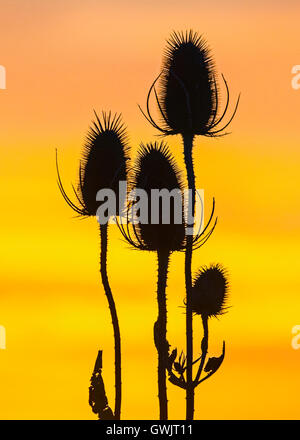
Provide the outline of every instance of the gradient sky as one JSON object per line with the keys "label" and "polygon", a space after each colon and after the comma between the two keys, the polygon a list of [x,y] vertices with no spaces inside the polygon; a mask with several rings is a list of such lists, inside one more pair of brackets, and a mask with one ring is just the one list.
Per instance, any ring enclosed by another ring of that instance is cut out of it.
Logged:
{"label": "gradient sky", "polygon": [[[98,349],[104,349],[104,376],[110,402],[113,407],[113,342],[109,311],[99,278],[99,236],[96,220],[76,220],[56,187],[55,151],[58,147],[62,178],[71,195],[71,182],[76,181],[78,163],[84,138],[93,115],[93,109],[121,111],[128,128],[133,157],[140,142],[154,140],[156,133],[141,116],[136,103],[143,104],[149,87],[159,72],[166,39],[172,30],[193,29],[204,35],[212,49],[218,72],[225,75],[231,91],[231,109],[240,91],[241,102],[229,136],[219,139],[197,138],[194,153],[198,188],[204,188],[207,207],[214,195],[219,223],[211,239],[194,255],[194,267],[220,261],[230,272],[230,311],[220,319],[211,323],[209,355],[218,356],[226,339],[227,351],[222,370],[196,390],[196,418],[221,419],[250,418],[299,418],[300,369],[300,351],[291,348],[292,327],[300,323],[299,260],[300,232],[299,121],[300,91],[291,88],[291,67],[300,63],[299,26],[300,2],[258,1],[154,1],[44,0],[1,0],[0,62],[7,70],[7,90],[0,90],[0,132],[1,262],[0,325],[6,326],[7,350],[0,350],[0,418],[43,419],[95,419],[88,405],[89,380]],[[155,286],[156,266],[155,255],[132,251],[120,238],[118,231],[111,227],[109,270],[119,314],[123,345],[123,419],[157,418],[156,355],[152,339],[152,330],[156,315]],[[183,257],[172,255],[168,288],[169,312],[169,341],[180,349],[184,348],[184,315],[182,307],[184,296]],[[184,417],[185,393],[169,385],[170,419]],[[167,139],[179,165],[183,167],[182,146],[179,136]],[[200,323],[195,320],[195,349],[201,342]]]}

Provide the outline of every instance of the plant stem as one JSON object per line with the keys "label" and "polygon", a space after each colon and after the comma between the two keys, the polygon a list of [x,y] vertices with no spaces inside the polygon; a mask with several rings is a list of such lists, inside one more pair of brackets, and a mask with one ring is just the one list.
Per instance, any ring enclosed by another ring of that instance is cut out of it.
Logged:
{"label": "plant stem", "polygon": [[206,357],[208,349],[208,335],[209,337],[208,328],[208,317],[205,315],[201,315],[202,319],[203,329],[204,333],[203,338],[201,344],[201,359],[198,371],[195,380],[195,384],[199,381],[205,362]]}
{"label": "plant stem", "polygon": [[166,374],[166,370],[168,354],[168,348],[169,348],[166,336],[167,334],[167,317],[166,294],[166,289],[168,269],[169,259],[169,252],[162,251],[158,251],[158,270],[157,291],[158,313],[158,318],[155,327],[155,340],[158,352],[158,394],[159,400],[160,420],[168,420],[168,402],[167,397]]}
{"label": "plant stem", "polygon": [[[193,319],[191,299],[192,287],[192,269],[193,235],[187,235],[185,258],[185,275],[186,297],[186,350],[187,362],[186,379],[187,383],[186,390],[186,420],[193,420],[194,414],[194,396],[193,373]],[[188,187],[191,192],[189,195],[188,207],[191,208],[191,215],[194,216],[195,208],[195,179],[192,155],[193,141],[193,135],[183,135],[184,147],[184,157],[187,173]]]}
{"label": "plant stem", "polygon": [[121,342],[119,324],[115,304],[110,286],[109,284],[107,272],[107,236],[108,224],[103,224],[105,225],[100,225],[101,247],[100,266],[100,270],[101,274],[102,282],[108,302],[111,315],[112,322],[114,334],[115,366],[115,407],[114,416],[116,420],[120,420],[121,406]]}

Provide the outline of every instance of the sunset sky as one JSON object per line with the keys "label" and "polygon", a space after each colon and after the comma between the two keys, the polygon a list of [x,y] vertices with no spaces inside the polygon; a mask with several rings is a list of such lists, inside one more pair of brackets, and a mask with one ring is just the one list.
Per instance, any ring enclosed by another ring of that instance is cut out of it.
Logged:
{"label": "sunset sky", "polygon": [[[298,1],[223,1],[133,0],[104,2],[100,0],[0,0],[0,65],[5,66],[7,77],[6,90],[0,90],[0,180],[1,215],[0,324],[6,328],[7,348],[0,351],[0,419],[96,419],[88,404],[88,385],[98,350],[103,349],[105,382],[111,407],[114,395],[113,344],[111,320],[99,273],[99,230],[95,219],[77,220],[62,198],[56,183],[55,147],[58,151],[62,179],[70,196],[72,183],[77,181],[78,164],[85,136],[93,116],[93,109],[121,112],[128,129],[133,159],[140,143],[156,140],[157,133],[142,116],[136,104],[144,105],[149,87],[160,71],[165,41],[173,30],[193,29],[203,35],[211,47],[220,79],[223,72],[229,85],[232,111],[239,92],[241,102],[228,136],[218,139],[196,138],[194,153],[197,187],[204,189],[207,212],[214,196],[219,223],[211,239],[194,254],[194,270],[209,263],[220,262],[228,269],[230,276],[230,309],[222,318],[210,322],[209,356],[220,356],[224,339],[227,350],[222,368],[196,391],[196,419],[299,419],[300,371],[300,351],[291,347],[292,327],[300,323],[300,205],[300,136],[299,125],[300,91],[291,88],[292,67],[300,63],[299,25],[300,5]],[[124,419],[154,419],[158,417],[156,352],[153,342],[153,324],[156,319],[156,254],[133,251],[122,240],[116,227],[111,226],[109,249],[109,274],[118,309],[122,338],[123,370],[123,397],[122,413]],[[184,254],[172,255],[167,293],[169,305],[168,338],[173,347],[185,350],[184,281]],[[183,419],[185,414],[185,393],[169,384],[170,419]],[[180,167],[184,167],[181,137],[169,137],[167,141]],[[202,333],[199,320],[195,319],[195,351],[199,353]],[[226,93],[220,82],[224,104]]]}

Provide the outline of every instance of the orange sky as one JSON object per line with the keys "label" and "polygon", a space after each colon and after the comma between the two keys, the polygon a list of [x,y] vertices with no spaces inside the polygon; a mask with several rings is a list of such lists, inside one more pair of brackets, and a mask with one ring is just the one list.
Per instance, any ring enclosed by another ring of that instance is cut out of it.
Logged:
{"label": "orange sky", "polygon": [[[281,2],[186,1],[112,2],[68,0],[40,1],[2,0],[1,5],[0,62],[7,70],[7,90],[0,90],[0,124],[1,270],[0,325],[6,326],[7,350],[0,350],[0,418],[94,419],[87,401],[89,380],[98,348],[104,349],[104,378],[113,407],[113,343],[109,312],[99,278],[99,241],[96,220],[76,220],[58,192],[55,173],[55,148],[58,148],[63,180],[68,190],[75,179],[83,140],[95,109],[121,111],[127,125],[134,157],[139,142],[154,140],[156,133],[141,116],[136,103],[143,104],[150,84],[159,72],[165,40],[173,29],[192,28],[204,34],[213,50],[218,72],[223,72],[230,86],[232,104],[241,91],[241,103],[229,136],[221,139],[197,139],[194,152],[198,188],[205,188],[206,204],[215,195],[219,222],[213,237],[194,255],[194,267],[212,262],[221,262],[230,270],[230,312],[211,325],[210,355],[220,354],[223,338],[228,346],[222,370],[197,390],[196,418],[298,418],[300,351],[291,348],[292,326],[300,324],[299,259],[300,234],[299,119],[300,92],[291,88],[291,67],[300,63],[299,35],[298,30],[300,5],[293,1]],[[152,330],[156,315],[155,286],[155,255],[131,251],[121,240],[117,230],[112,227],[108,269],[118,307],[123,343],[124,387],[123,418],[157,418],[156,355],[152,339]],[[184,297],[183,258],[182,254],[172,256],[168,288],[169,310],[169,339],[173,346],[184,349],[184,318],[182,306]],[[170,418],[183,418],[185,398],[183,391],[169,386]],[[181,138],[171,137],[168,142],[179,164],[183,166]],[[196,344],[200,345],[200,324],[195,321]],[[139,379],[145,386],[135,386]]]}

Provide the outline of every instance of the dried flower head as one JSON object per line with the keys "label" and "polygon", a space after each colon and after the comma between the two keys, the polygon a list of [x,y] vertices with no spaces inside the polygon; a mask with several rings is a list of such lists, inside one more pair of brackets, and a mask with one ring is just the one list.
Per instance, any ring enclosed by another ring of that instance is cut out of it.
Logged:
{"label": "dried flower head", "polygon": [[[236,112],[239,100],[229,121],[221,128],[217,128],[218,124],[222,121],[227,111],[229,103],[229,92],[226,80],[222,75],[227,93],[227,101],[222,115],[218,118],[219,108],[219,92],[216,79],[215,67],[209,49],[205,40],[195,32],[191,30],[184,32],[173,32],[167,44],[163,61],[162,72],[152,85],[149,91],[147,101],[147,114],[143,113],[150,123],[165,135],[170,134],[217,136],[230,124]],[[156,123],[150,114],[149,101],[152,90],[153,90],[161,117],[161,127]],[[155,85],[160,76],[160,86],[157,93]]]}
{"label": "dried flower head", "polygon": [[64,198],[74,211],[83,216],[95,216],[98,208],[102,202],[96,201],[96,195],[99,190],[106,188],[112,189],[115,193],[116,197],[116,215],[119,215],[118,209],[119,205],[119,181],[126,181],[126,163],[128,159],[128,140],[125,128],[121,120],[121,115],[102,112],[102,122],[95,112],[96,119],[89,130],[84,147],[82,161],[80,162],[78,192],[73,188],[79,206],[72,202],[65,193],[57,166],[59,188]]}
{"label": "dried flower head", "polygon": [[193,282],[192,295],[192,308],[194,313],[209,317],[220,315],[224,313],[226,309],[226,302],[228,294],[228,283],[226,270],[219,264],[216,264],[209,267],[202,267],[197,274]]}
{"label": "dried flower head", "polygon": [[[147,250],[152,251],[165,250],[170,252],[175,251],[184,251],[186,246],[186,236],[185,231],[186,225],[184,221],[184,202],[182,194],[183,186],[175,161],[168,148],[167,144],[163,142],[159,143],[156,142],[145,145],[141,144],[136,163],[133,169],[133,173],[131,185],[133,189],[141,189],[145,191],[147,195],[148,204],[147,209],[147,223],[141,222],[132,225],[133,234],[131,234],[128,220],[130,211],[132,213],[133,205],[129,206],[127,212],[127,224],[125,228],[122,223],[118,225],[123,237],[134,247],[141,250]],[[163,223],[163,208],[162,204],[159,205],[158,222],[154,224],[151,218],[152,207],[154,202],[151,198],[151,190],[158,190],[167,189],[169,192],[177,188],[181,194],[182,205],[181,203],[182,224],[175,223],[175,215],[174,199],[170,197],[170,220],[167,225]],[[217,224],[217,217],[210,228],[214,217],[215,205],[215,200],[213,199],[212,209],[207,223],[204,228],[199,230],[193,237],[193,245],[194,251],[205,244],[212,234]]]}
{"label": "dried flower head", "polygon": [[185,227],[183,215],[183,201],[181,204],[181,216],[182,220],[180,224],[176,224],[175,219],[175,204],[174,199],[170,196],[170,215],[168,225],[163,222],[163,207],[160,199],[158,208],[158,220],[155,224],[150,216],[154,209],[151,190],[158,190],[167,189],[168,191],[179,190],[182,202],[182,186],[181,179],[174,160],[167,146],[164,142],[158,143],[156,142],[145,145],[141,145],[133,172],[132,183],[133,188],[141,189],[146,192],[148,208],[147,217],[147,225],[142,221],[133,226],[135,239],[132,238],[127,227],[127,233],[123,227],[121,230],[127,241],[136,248],[151,251],[163,251],[170,252],[182,249],[185,241]]}

